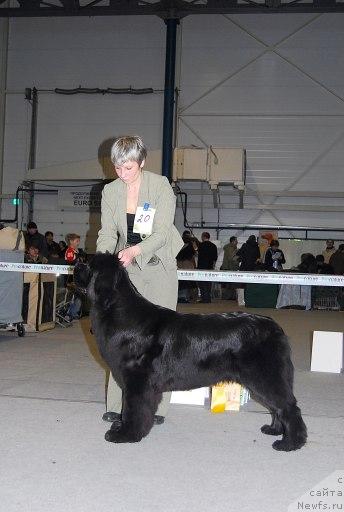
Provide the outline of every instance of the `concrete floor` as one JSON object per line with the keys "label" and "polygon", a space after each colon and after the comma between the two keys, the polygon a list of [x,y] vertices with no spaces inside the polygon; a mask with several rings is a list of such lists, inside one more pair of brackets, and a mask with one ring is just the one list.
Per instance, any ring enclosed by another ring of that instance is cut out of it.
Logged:
{"label": "concrete floor", "polygon": [[[275,318],[290,336],[296,373],[295,391],[309,430],[309,442],[302,450],[290,453],[276,452],[270,447],[274,439],[260,433],[260,426],[268,420],[266,410],[251,400],[239,413],[212,414],[202,407],[171,405],[165,425],[154,427],[150,435],[139,444],[117,445],[106,443],[102,437],[109,426],[100,419],[104,409],[104,386],[105,372],[92,337],[88,331],[88,320],[84,319],[68,329],[57,328],[49,332],[29,334],[23,339],[12,334],[0,333],[0,403],[1,425],[0,450],[0,512],[106,512],[211,512],[269,512],[286,511],[292,502],[336,470],[344,470],[344,398],[344,376],[309,372],[311,332],[316,329],[340,331],[344,329],[344,312],[313,312],[282,310],[253,310]],[[227,301],[209,305],[182,305],[182,311],[223,311],[241,308]]]}

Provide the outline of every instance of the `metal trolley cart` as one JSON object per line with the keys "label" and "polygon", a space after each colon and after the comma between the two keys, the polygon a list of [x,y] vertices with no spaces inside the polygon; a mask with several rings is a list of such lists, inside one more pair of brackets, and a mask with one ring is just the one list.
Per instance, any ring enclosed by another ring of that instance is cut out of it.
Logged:
{"label": "metal trolley cart", "polygon": [[[22,317],[23,280],[23,275],[21,272],[3,271],[0,270],[0,329],[8,331],[9,330],[17,330],[18,336],[23,337],[25,334],[25,330]],[[23,263],[24,259],[24,252],[17,250],[10,250],[0,249],[0,262]]]}

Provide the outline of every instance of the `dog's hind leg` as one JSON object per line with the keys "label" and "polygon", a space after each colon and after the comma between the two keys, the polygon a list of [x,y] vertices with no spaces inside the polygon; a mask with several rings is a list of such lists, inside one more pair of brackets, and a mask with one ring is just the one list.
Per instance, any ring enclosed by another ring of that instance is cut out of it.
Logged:
{"label": "dog's hind leg", "polygon": [[274,449],[282,451],[289,451],[299,449],[306,443],[307,435],[307,430],[302,418],[300,409],[292,392],[288,389],[284,390],[281,386],[277,395],[271,390],[267,390],[262,397],[263,391],[260,385],[258,390],[255,386],[247,386],[257,397],[259,402],[270,410],[272,421],[271,425],[262,425],[261,430],[264,434],[273,435],[283,435],[282,439],[275,441],[272,445]]}
{"label": "dog's hind leg", "polygon": [[279,418],[278,416],[278,412],[276,411],[270,410],[271,415],[272,419],[271,425],[266,424],[261,427],[261,432],[268,435],[279,435],[283,434],[284,431],[282,423]]}
{"label": "dog's hind leg", "polygon": [[163,395],[154,391],[146,386],[145,390],[138,393],[132,393],[127,387],[123,393],[123,398],[122,419],[113,423],[110,430],[105,435],[105,439],[110,442],[119,443],[139,442],[143,437],[147,436],[154,424],[154,416]]}
{"label": "dog's hind leg", "polygon": [[292,390],[293,372],[291,361],[286,361],[284,367],[278,371],[272,365],[268,372],[262,371],[256,365],[251,375],[244,371],[241,381],[258,399],[264,406],[268,408],[272,416],[272,421],[271,425],[264,425],[261,429],[263,433],[273,435],[283,435],[282,439],[278,440],[273,443],[273,448],[277,450],[288,451],[299,449],[305,444],[307,437],[307,429],[302,419],[300,410],[297,406],[297,402]]}

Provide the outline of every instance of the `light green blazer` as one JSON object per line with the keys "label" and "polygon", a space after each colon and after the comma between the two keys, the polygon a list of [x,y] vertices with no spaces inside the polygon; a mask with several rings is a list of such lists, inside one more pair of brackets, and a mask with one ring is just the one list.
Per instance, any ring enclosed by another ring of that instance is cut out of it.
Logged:
{"label": "light green blazer", "polygon": [[[141,254],[135,259],[138,265],[142,270],[153,255],[157,255],[166,270],[176,268],[176,256],[184,244],[179,233],[174,225],[175,207],[176,201],[175,196],[167,178],[147,171],[142,171],[142,179],[139,193],[138,206],[142,206],[147,203],[156,210],[153,223],[153,232],[138,244],[141,249]],[[127,242],[127,220],[126,216],[127,194],[127,185],[118,178],[104,187],[102,195],[101,212],[101,228],[98,234],[97,245],[97,251],[114,253],[124,248]]]}

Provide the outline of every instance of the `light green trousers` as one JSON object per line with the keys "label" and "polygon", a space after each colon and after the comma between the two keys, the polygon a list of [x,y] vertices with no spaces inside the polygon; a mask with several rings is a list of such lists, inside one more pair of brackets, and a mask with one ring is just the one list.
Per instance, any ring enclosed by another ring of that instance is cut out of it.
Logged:
{"label": "light green trousers", "polygon": [[[143,270],[136,266],[130,266],[128,270],[129,276],[132,282],[140,293],[147,299],[153,303],[176,311],[178,292],[178,279],[176,270],[165,270],[160,261],[159,264],[154,266],[148,266]],[[122,390],[116,383],[110,373],[107,392],[107,411],[121,413],[122,407]],[[156,413],[157,415],[166,416],[170,400],[171,392],[163,393],[163,398]]]}

